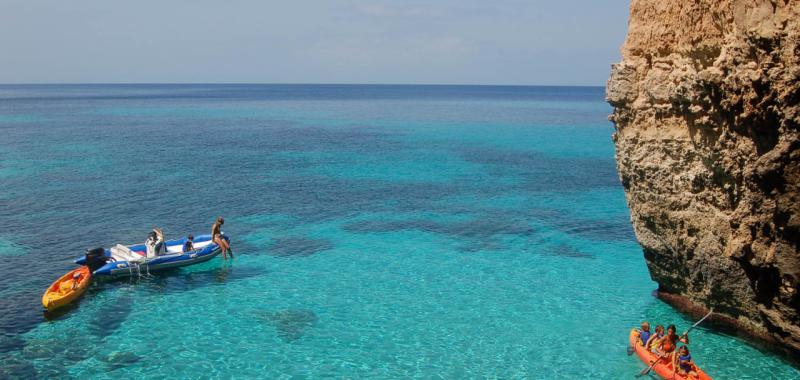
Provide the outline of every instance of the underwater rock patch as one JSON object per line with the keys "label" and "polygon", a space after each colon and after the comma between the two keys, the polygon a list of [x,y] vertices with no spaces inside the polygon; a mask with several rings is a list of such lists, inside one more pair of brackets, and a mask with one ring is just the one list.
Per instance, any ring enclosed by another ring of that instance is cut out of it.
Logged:
{"label": "underwater rock patch", "polygon": [[592,255],[582,252],[567,244],[561,244],[548,251],[557,256],[564,257],[576,258],[585,259],[590,259],[594,258]]}
{"label": "underwater rock patch", "polygon": [[132,352],[126,351],[116,351],[102,358],[101,360],[106,363],[106,366],[109,371],[114,370],[119,368],[123,368],[134,364],[140,361],[142,357]]}
{"label": "underwater rock patch", "polygon": [[273,312],[259,313],[256,317],[271,324],[276,328],[277,335],[286,342],[292,342],[301,338],[305,330],[313,326],[318,321],[318,317],[312,310],[304,309],[286,309]]}

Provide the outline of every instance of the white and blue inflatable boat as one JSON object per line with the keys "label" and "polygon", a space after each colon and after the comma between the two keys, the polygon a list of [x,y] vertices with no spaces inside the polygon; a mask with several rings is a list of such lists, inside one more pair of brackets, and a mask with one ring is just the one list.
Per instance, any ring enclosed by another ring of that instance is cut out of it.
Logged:
{"label": "white and blue inflatable boat", "polygon": [[[139,275],[165,269],[181,267],[201,263],[209,260],[221,253],[219,245],[211,241],[211,235],[198,235],[193,240],[193,250],[183,253],[183,248],[186,238],[165,241],[166,251],[161,254],[148,257],[145,244],[127,246],[119,244],[108,249],[100,248],[89,250],[85,256],[75,260],[75,264],[88,265],[94,276],[103,277],[121,277]],[[223,234],[223,238],[229,241],[228,237]]]}

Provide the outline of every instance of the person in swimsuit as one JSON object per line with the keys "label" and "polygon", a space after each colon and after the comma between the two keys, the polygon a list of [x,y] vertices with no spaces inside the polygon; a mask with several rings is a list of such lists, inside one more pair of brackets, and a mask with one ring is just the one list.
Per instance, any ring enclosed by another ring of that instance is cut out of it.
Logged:
{"label": "person in swimsuit", "polygon": [[226,253],[229,253],[233,259],[233,254],[228,242],[224,238],[222,235],[221,228],[224,223],[224,219],[220,216],[212,226],[212,241],[221,247],[224,259],[228,259]]}
{"label": "person in swimsuit", "polygon": [[641,323],[641,330],[639,334],[639,344],[643,346],[647,345],[646,344],[650,339],[651,335],[649,322],[645,321]]}
{"label": "person in swimsuit", "polygon": [[691,376],[694,377],[698,377],[692,358],[689,352],[688,347],[684,345],[679,348],[677,352],[673,366],[678,374]]}
{"label": "person in swimsuit", "polygon": [[655,344],[664,336],[664,329],[663,325],[657,325],[655,329],[655,334],[651,335],[649,339],[647,340],[645,344],[645,348],[650,351],[651,351],[655,348]]}
{"label": "person in swimsuit", "polygon": [[660,358],[670,357],[670,362],[674,362],[677,345],[678,342],[682,342],[685,344],[689,344],[688,335],[678,336],[676,333],[676,327],[673,325],[668,325],[667,332],[659,341],[656,345],[656,351]]}

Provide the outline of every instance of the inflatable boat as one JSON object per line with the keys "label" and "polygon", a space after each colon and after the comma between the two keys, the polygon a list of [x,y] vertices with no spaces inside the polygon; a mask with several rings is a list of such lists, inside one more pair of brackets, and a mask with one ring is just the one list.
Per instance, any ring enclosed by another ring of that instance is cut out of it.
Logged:
{"label": "inflatable boat", "polygon": [[694,364],[693,366],[697,376],[693,376],[677,373],[673,369],[672,363],[668,359],[660,358],[655,354],[647,349],[638,342],[640,332],[636,329],[632,329],[629,336],[629,342],[630,346],[635,348],[636,354],[645,365],[652,366],[652,370],[664,379],[675,380],[712,380],[712,378]]}
{"label": "inflatable boat", "polygon": [[[221,253],[220,246],[211,241],[211,235],[198,235],[193,240],[193,250],[183,253],[183,248],[186,238],[165,241],[166,251],[158,255],[148,256],[145,244],[127,246],[119,244],[108,249],[98,248],[87,251],[85,256],[75,260],[75,264],[86,265],[92,270],[92,274],[98,278],[107,277],[121,277],[148,274],[155,271],[186,266],[201,263],[209,260]],[[223,234],[223,238],[229,241],[228,237]]]}

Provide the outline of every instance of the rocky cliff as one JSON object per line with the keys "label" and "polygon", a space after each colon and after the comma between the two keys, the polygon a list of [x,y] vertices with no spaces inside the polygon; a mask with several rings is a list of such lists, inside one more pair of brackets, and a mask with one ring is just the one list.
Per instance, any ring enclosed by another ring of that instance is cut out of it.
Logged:
{"label": "rocky cliff", "polygon": [[800,30],[800,0],[632,0],[628,36],[622,48],[622,62],[613,66],[607,89],[607,101],[615,108],[610,118],[614,123],[617,165],[631,211],[631,218],[653,280],[659,284],[659,295],[676,305],[693,308],[714,308],[716,319],[726,321],[735,327],[779,344],[793,354],[800,354]]}

